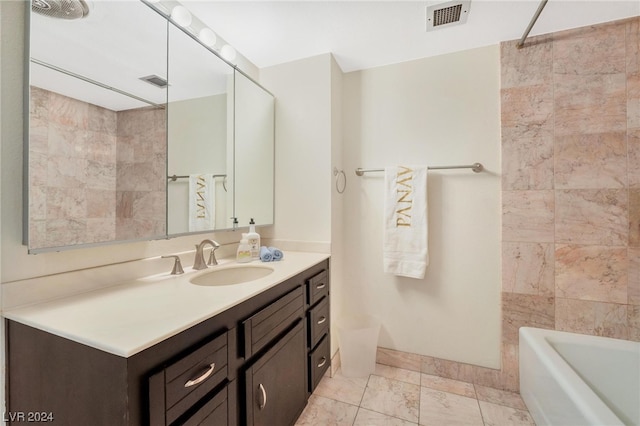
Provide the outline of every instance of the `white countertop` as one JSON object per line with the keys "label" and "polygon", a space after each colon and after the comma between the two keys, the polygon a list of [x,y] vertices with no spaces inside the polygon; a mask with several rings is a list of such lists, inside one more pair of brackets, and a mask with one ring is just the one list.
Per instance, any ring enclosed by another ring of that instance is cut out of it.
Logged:
{"label": "white countertop", "polygon": [[57,300],[5,311],[4,316],[9,319],[120,356],[129,357],[228,309],[292,277],[329,257],[327,253],[286,252],[282,261],[265,263],[256,261],[243,265],[265,266],[275,269],[271,275],[249,282],[225,286],[202,286],[191,284],[188,280],[219,268],[239,266],[234,259],[221,259],[218,265],[199,272],[186,267],[184,274],[175,276],[165,273],[125,282],[115,286]]}

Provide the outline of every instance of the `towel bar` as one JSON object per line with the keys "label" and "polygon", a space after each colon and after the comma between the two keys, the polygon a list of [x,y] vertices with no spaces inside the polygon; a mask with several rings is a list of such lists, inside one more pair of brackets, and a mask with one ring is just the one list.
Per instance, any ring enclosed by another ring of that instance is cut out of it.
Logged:
{"label": "towel bar", "polygon": [[[475,163],[471,165],[465,165],[443,166],[430,166],[426,168],[429,170],[433,170],[454,169],[468,169],[466,168],[472,169],[473,172],[478,173],[484,170],[483,164],[479,163]],[[356,168],[355,172],[357,176],[361,176],[365,173],[370,172],[381,172],[385,169],[368,169]]]}

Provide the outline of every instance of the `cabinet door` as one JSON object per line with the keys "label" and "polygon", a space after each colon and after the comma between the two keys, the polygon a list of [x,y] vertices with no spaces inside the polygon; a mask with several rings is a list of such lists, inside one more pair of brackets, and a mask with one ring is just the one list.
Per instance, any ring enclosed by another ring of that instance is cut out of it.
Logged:
{"label": "cabinet door", "polygon": [[307,396],[306,355],[306,348],[304,323],[300,320],[278,343],[257,360],[245,373],[247,409],[246,417],[248,425],[265,425],[269,426],[278,425],[284,426],[293,424],[304,408]]}

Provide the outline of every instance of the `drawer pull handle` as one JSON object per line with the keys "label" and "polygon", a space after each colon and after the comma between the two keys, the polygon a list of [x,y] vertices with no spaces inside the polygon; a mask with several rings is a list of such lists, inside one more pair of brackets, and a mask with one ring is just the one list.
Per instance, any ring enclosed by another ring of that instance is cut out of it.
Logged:
{"label": "drawer pull handle", "polygon": [[316,366],[319,368],[323,367],[326,363],[327,362],[327,358],[326,357],[322,357],[319,364]]}
{"label": "drawer pull handle", "polygon": [[321,283],[316,286],[317,289],[322,289],[326,287],[326,283],[324,282]]}
{"label": "drawer pull handle", "polygon": [[317,322],[318,325],[323,324],[327,320],[326,316],[322,316]]}
{"label": "drawer pull handle", "polygon": [[259,384],[259,390],[261,391],[262,397],[262,402],[258,403],[260,411],[261,410],[265,408],[267,403],[267,396],[266,391],[263,385],[261,384]]}
{"label": "drawer pull handle", "polygon": [[212,363],[206,371],[200,376],[194,379],[187,381],[184,386],[186,388],[196,385],[202,382],[208,378],[213,372],[215,368],[215,363]]}

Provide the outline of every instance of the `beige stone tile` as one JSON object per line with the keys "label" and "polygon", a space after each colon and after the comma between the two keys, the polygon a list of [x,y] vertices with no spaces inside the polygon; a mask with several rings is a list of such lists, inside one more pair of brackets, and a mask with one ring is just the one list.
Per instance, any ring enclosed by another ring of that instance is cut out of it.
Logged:
{"label": "beige stone tile", "polygon": [[609,337],[627,339],[629,334],[627,305],[559,298],[556,298],[556,328],[557,330]]}
{"label": "beige stone tile", "polygon": [[411,422],[398,418],[379,413],[369,410],[363,408],[359,408],[354,424],[354,426],[406,426],[417,425],[417,422]]}
{"label": "beige stone tile", "polygon": [[55,219],[46,221],[46,236],[45,247],[51,247],[73,245],[84,243],[84,238],[87,232],[87,226],[86,219]]}
{"label": "beige stone tile", "polygon": [[48,187],[46,195],[46,207],[47,209],[46,216],[48,220],[55,219],[86,219],[86,202],[85,189],[81,187],[80,188],[68,187]]}
{"label": "beige stone tile", "polygon": [[[542,85],[515,87],[501,89],[501,122],[503,128],[512,129],[521,132],[525,129],[517,130],[524,126],[543,127],[550,126],[553,121],[553,86],[549,84],[543,84]],[[526,130],[530,132],[531,128]]]}
{"label": "beige stone tile", "polygon": [[[628,157],[628,163],[629,185],[630,188],[640,188],[640,128],[636,129],[629,129],[627,133]],[[640,110],[638,114],[640,117]]]}
{"label": "beige stone tile", "polygon": [[474,384],[479,384],[485,386],[502,389],[504,386],[504,378],[505,376],[502,370],[494,369],[478,366],[473,366],[473,372],[474,376],[473,381]]}
{"label": "beige stone tile", "polygon": [[476,399],[422,387],[420,394],[420,414],[419,425],[446,425],[450,426],[459,425],[483,425],[483,422],[478,402]]}
{"label": "beige stone tile", "polygon": [[556,296],[564,298],[619,303],[623,304],[627,303],[628,262],[626,247],[591,246],[569,245],[557,245],[555,255],[556,263],[555,270]]}
{"label": "beige stone tile", "polygon": [[564,74],[556,74],[554,78],[555,136],[568,135],[579,133],[591,134],[596,133],[625,131],[627,126],[627,111],[626,74],[622,72],[615,74],[584,75]]}
{"label": "beige stone tile", "polygon": [[420,385],[421,374],[417,371],[408,370],[389,366],[381,364],[376,364],[374,374],[378,376],[413,384]]}
{"label": "beige stone tile", "polygon": [[109,241],[113,241],[116,235],[115,224],[115,216],[110,218],[101,218],[87,219],[86,224],[87,233],[83,242],[88,243],[92,243]]}
{"label": "beige stone tile", "polygon": [[50,121],[66,127],[71,127],[77,129],[88,130],[89,114],[89,104],[85,102],[64,96],[50,91],[49,104],[49,113],[48,117]]}
{"label": "beige stone tile", "polygon": [[420,386],[381,377],[375,375],[371,375],[368,382],[361,405],[361,407],[394,417],[413,422],[418,421],[420,398]]}
{"label": "beige stone tile", "polygon": [[634,247],[640,247],[640,188],[629,189],[629,246]]}
{"label": "beige stone tile", "polygon": [[520,327],[525,326],[535,327],[549,329],[553,329],[555,320],[554,317],[554,298],[550,297],[530,295],[525,295],[502,292],[502,302],[503,320],[502,324],[503,336],[503,343],[510,343],[517,344],[519,336],[518,333]]}
{"label": "beige stone tile", "polygon": [[503,242],[554,242],[554,191],[546,190],[544,191],[502,191],[502,226]]}
{"label": "beige stone tile", "polygon": [[553,296],[555,291],[554,282],[554,256],[553,243],[538,243],[504,242],[502,246],[502,291],[507,292],[545,296]]}
{"label": "beige stone tile", "polygon": [[502,350],[501,359],[502,357],[502,380],[500,388],[504,390],[515,392],[519,392],[519,343],[503,343],[501,344]]}
{"label": "beige stone tile", "polygon": [[555,162],[555,189],[621,188],[627,188],[627,154],[626,131],[591,134],[576,134],[556,137],[554,154]]}
{"label": "beige stone tile", "polygon": [[422,374],[420,383],[421,387],[426,387],[433,389],[464,396],[471,398],[475,398],[476,396],[474,387],[472,383],[436,376],[434,375]]}
{"label": "beige stone tile", "polygon": [[115,208],[116,202],[116,194],[115,190],[101,190],[98,189],[86,191],[86,212],[87,218],[93,219],[94,218],[114,218],[116,212]]}
{"label": "beige stone tile", "polygon": [[538,136],[531,137],[525,136],[511,136],[515,133],[529,133],[530,129],[541,129],[536,125],[522,124],[521,128],[511,129],[503,129],[502,138],[502,190],[537,190],[554,189],[553,131],[551,125],[547,131],[540,130]]}
{"label": "beige stone tile", "polygon": [[475,388],[478,400],[513,408],[520,410],[528,410],[520,395],[516,392],[511,392],[502,390],[479,385],[475,385]]}
{"label": "beige stone tile", "polygon": [[49,156],[47,164],[47,172],[48,186],[52,187],[78,190],[86,187],[87,165],[87,161],[82,158],[67,156]]}
{"label": "beige stone tile", "polygon": [[627,75],[627,125],[628,129],[636,129],[640,128],[640,72]]}
{"label": "beige stone tile", "polygon": [[422,373],[467,382],[472,382],[474,377],[473,365],[426,356],[424,356],[422,363]]}
{"label": "beige stone tile", "polygon": [[629,334],[628,336],[629,340],[640,341],[640,305],[628,305],[628,328]]}
{"label": "beige stone tile", "polygon": [[484,401],[479,401],[479,403],[484,421],[484,426],[503,426],[507,425],[512,426],[535,426],[535,423],[528,411],[499,405]]}
{"label": "beige stone tile", "polygon": [[627,61],[627,73],[640,73],[640,16],[633,19],[629,19],[626,23]]}
{"label": "beige stone tile", "polygon": [[629,269],[628,296],[628,304],[640,305],[640,248],[636,247],[628,247]]}
{"label": "beige stone tile", "polygon": [[553,69],[554,74],[585,75],[601,75],[614,74],[626,72],[626,51],[625,47],[626,25],[619,23],[597,25],[554,34],[553,53],[554,64]]}
{"label": "beige stone tile", "polygon": [[501,86],[504,88],[535,85],[546,83],[551,83],[552,79],[553,51],[552,36],[547,35],[529,37],[526,42],[526,50],[516,48],[516,41],[514,40],[501,43],[500,47],[501,53]]}
{"label": "beige stone tile", "polygon": [[628,237],[628,199],[627,190],[617,189],[604,189],[600,190],[556,190],[555,210],[556,214],[555,242],[560,243],[590,244],[599,245],[627,246]]}
{"label": "beige stone tile", "polygon": [[337,401],[344,402],[348,404],[359,405],[362,400],[367,383],[368,378],[352,378],[344,377],[338,369],[338,372],[335,376],[331,377],[325,375],[320,382],[314,391],[314,395],[322,396],[326,398],[334,399]]}
{"label": "beige stone tile", "polygon": [[320,396],[312,395],[309,399],[308,403],[303,412],[294,425],[300,426],[307,425],[311,426],[324,425],[349,426],[353,424],[358,410],[357,406],[352,405],[329,399]]}
{"label": "beige stone tile", "polygon": [[422,361],[420,355],[397,351],[392,349],[377,347],[376,362],[380,364],[391,366],[414,371],[420,371]]}

